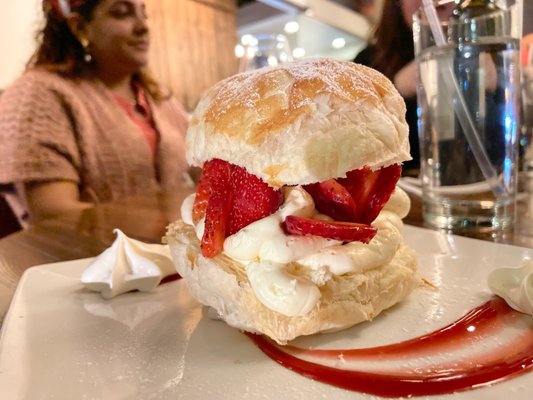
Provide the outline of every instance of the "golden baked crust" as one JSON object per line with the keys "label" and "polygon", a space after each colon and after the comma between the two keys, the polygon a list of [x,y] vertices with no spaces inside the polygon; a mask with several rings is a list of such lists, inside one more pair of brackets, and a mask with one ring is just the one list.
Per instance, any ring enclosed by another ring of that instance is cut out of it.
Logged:
{"label": "golden baked crust", "polygon": [[407,125],[405,121],[405,104],[391,82],[377,71],[355,63],[322,58],[308,60],[236,75],[218,83],[203,96],[192,117],[187,137],[188,162],[198,166],[213,158],[219,158],[244,167],[250,172],[262,178],[272,186],[279,187],[285,184],[304,184],[344,176],[347,171],[367,165],[377,168],[410,159]]}

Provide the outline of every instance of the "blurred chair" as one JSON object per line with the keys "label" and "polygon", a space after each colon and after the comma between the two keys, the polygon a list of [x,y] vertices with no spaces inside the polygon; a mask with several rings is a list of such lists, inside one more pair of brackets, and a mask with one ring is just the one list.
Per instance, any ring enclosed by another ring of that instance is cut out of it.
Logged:
{"label": "blurred chair", "polygon": [[12,233],[14,233],[22,229],[22,225],[17,216],[13,210],[10,204],[9,197],[14,195],[13,189],[11,185],[0,185],[0,238],[4,237]]}
{"label": "blurred chair", "polygon": [[[23,229],[17,217],[11,208],[7,199],[8,193],[14,193],[12,185],[4,185],[0,184],[0,238],[4,237],[21,229]],[[3,90],[0,89],[0,95],[2,94]]]}

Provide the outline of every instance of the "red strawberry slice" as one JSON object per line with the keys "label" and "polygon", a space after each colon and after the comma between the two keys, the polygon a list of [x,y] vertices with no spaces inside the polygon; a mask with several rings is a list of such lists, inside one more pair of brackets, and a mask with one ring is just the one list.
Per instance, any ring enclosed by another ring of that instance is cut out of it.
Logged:
{"label": "red strawberry slice", "polygon": [[281,191],[273,189],[259,178],[246,172],[244,168],[239,167],[219,159],[214,159],[205,163],[197,190],[193,210],[193,220],[196,224],[205,215],[205,229],[201,244],[203,256],[213,257],[222,251],[224,239],[249,224],[271,214],[278,209],[282,201]]}
{"label": "red strawberry slice", "polygon": [[222,170],[225,174],[225,167],[222,165],[230,165],[226,162],[219,159],[212,159],[212,160],[205,162],[203,166],[199,184],[197,188],[192,215],[195,225],[205,214],[208,200],[211,194],[211,185],[216,183],[220,178],[218,175]]}
{"label": "red strawberry slice", "polygon": [[338,179],[338,182],[349,191],[356,204],[356,209],[354,221],[365,224],[370,224],[378,215],[390,197],[395,188],[396,184],[400,177],[402,168],[400,164],[395,164],[372,172],[368,167],[348,172],[347,177]]}
{"label": "red strawberry slice", "polygon": [[302,235],[313,235],[338,240],[345,242],[359,241],[367,244],[377,233],[376,229],[368,225],[349,222],[325,221],[312,219],[291,215],[287,216],[283,224],[285,229],[289,234]]}
{"label": "red strawberry slice", "polygon": [[204,164],[201,175],[199,184],[198,185],[192,212],[192,218],[195,225],[202,218],[203,218],[205,214],[210,193],[210,184],[209,179],[212,174],[211,167],[212,165],[217,164],[209,161]]}
{"label": "red strawberry slice", "polygon": [[331,217],[332,218],[337,221],[354,221],[356,209],[355,203],[351,195],[346,188],[341,185],[334,178],[323,182],[307,185],[303,187],[312,197],[314,201],[316,209],[320,212]]}
{"label": "red strawberry slice", "polygon": [[230,236],[251,223],[270,215],[278,209],[282,202],[282,195],[280,190],[276,190],[267,185],[266,183],[256,176],[248,173],[244,168],[238,166],[232,165],[232,171],[231,178],[234,192],[233,205],[226,234]]}
{"label": "red strawberry slice", "polygon": [[201,243],[202,254],[206,257],[214,257],[222,251],[227,227],[233,199],[233,192],[231,182],[231,165],[224,161],[216,159],[207,162],[209,189],[209,196],[207,202],[205,213],[205,225],[204,232]]}
{"label": "red strawberry slice", "polygon": [[395,164],[373,172],[378,175],[373,182],[372,190],[364,203],[364,207],[358,208],[358,212],[360,216],[358,222],[367,223],[371,223],[376,218],[391,196],[401,175],[402,168],[400,164]]}

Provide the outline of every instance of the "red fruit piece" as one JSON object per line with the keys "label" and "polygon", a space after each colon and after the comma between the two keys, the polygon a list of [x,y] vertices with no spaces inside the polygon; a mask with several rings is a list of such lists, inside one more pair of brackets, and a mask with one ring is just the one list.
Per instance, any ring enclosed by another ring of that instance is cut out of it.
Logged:
{"label": "red fruit piece", "polygon": [[210,175],[212,175],[211,168],[213,164],[214,165],[213,160],[205,163],[203,167],[202,172],[198,186],[196,192],[195,200],[193,205],[192,216],[193,222],[196,224],[205,214],[210,193]]}
{"label": "red fruit piece", "polygon": [[364,200],[369,195],[373,185],[375,178],[378,176],[367,167],[363,167],[363,168],[347,172],[347,178],[338,178],[337,182],[347,189],[349,193],[350,193],[356,204],[360,204],[362,199]]}
{"label": "red fruit piece", "polygon": [[250,174],[243,168],[238,166],[232,165],[232,171],[231,178],[234,192],[233,203],[226,235],[230,236],[251,223],[270,215],[278,209],[282,202],[282,195],[280,190],[276,190],[269,186],[257,176]]}
{"label": "red fruit piece", "polygon": [[206,257],[211,258],[219,254],[222,250],[228,224],[228,220],[232,204],[233,196],[233,192],[231,182],[231,166],[226,162],[218,159],[214,159],[206,163],[208,174],[208,191],[209,196],[207,201],[205,213],[205,225],[204,232],[201,243],[202,254]]}
{"label": "red fruit piece", "polygon": [[359,241],[367,244],[377,233],[376,229],[368,225],[349,222],[325,221],[312,219],[291,215],[287,216],[283,224],[285,229],[289,234],[300,235],[313,235],[331,239],[339,240],[345,242]]}
{"label": "red fruit piece", "polygon": [[346,188],[341,185],[334,178],[326,181],[304,186],[304,188],[312,197],[314,201],[316,209],[320,212],[332,218],[337,221],[354,221],[356,209],[355,203],[351,195]]}
{"label": "red fruit piece", "polygon": [[372,172],[367,166],[361,169],[348,172],[346,178],[339,178],[337,181],[349,191],[356,205],[356,209],[354,221],[365,224],[369,224],[375,219],[390,197],[395,188],[396,184],[400,177],[402,168],[400,164],[395,164]]}
{"label": "red fruit piece", "polygon": [[225,167],[222,165],[229,165],[227,162],[219,159],[212,159],[212,160],[205,162],[202,169],[202,173],[200,179],[196,192],[195,200],[193,206],[192,214],[193,222],[196,224],[205,214],[208,200],[211,194],[211,184],[216,184],[220,177],[218,175],[222,170],[225,174]]}

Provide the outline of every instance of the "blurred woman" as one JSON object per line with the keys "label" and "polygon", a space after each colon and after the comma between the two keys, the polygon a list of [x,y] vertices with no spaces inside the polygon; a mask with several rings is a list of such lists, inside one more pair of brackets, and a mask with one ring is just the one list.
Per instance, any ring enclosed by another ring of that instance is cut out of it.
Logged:
{"label": "blurred woman", "polygon": [[407,107],[406,117],[409,127],[409,137],[412,160],[404,163],[403,170],[408,173],[419,168],[420,162],[417,122],[416,77],[416,65],[414,61],[414,51],[412,27],[412,15],[421,4],[421,0],[384,0],[381,19],[370,41],[370,45],[360,52],[356,57],[354,61],[376,69],[391,79],[404,99]]}
{"label": "blurred woman", "polygon": [[145,5],[142,0],[42,0],[46,23],[40,35],[40,43],[25,72],[0,98],[0,184],[14,184],[19,197],[27,206],[32,222],[65,210],[85,208],[97,203],[146,192],[171,189],[179,184],[186,167],[184,156],[184,136],[187,126],[187,116],[180,104],[160,89],[144,70],[148,60],[149,34]]}
{"label": "blurred woman", "polygon": [[[418,172],[420,165],[420,154],[418,134],[416,86],[417,82],[417,67],[414,58],[414,50],[412,26],[413,22],[413,14],[422,6],[422,0],[384,0],[381,17],[368,46],[359,53],[353,61],[372,67],[386,75],[395,85],[397,89],[404,99],[407,107],[406,118],[409,128],[409,137],[412,160],[404,163],[403,170],[405,174],[413,175]],[[442,5],[437,6],[438,12],[450,13],[454,6],[454,1],[441,1]]]}

